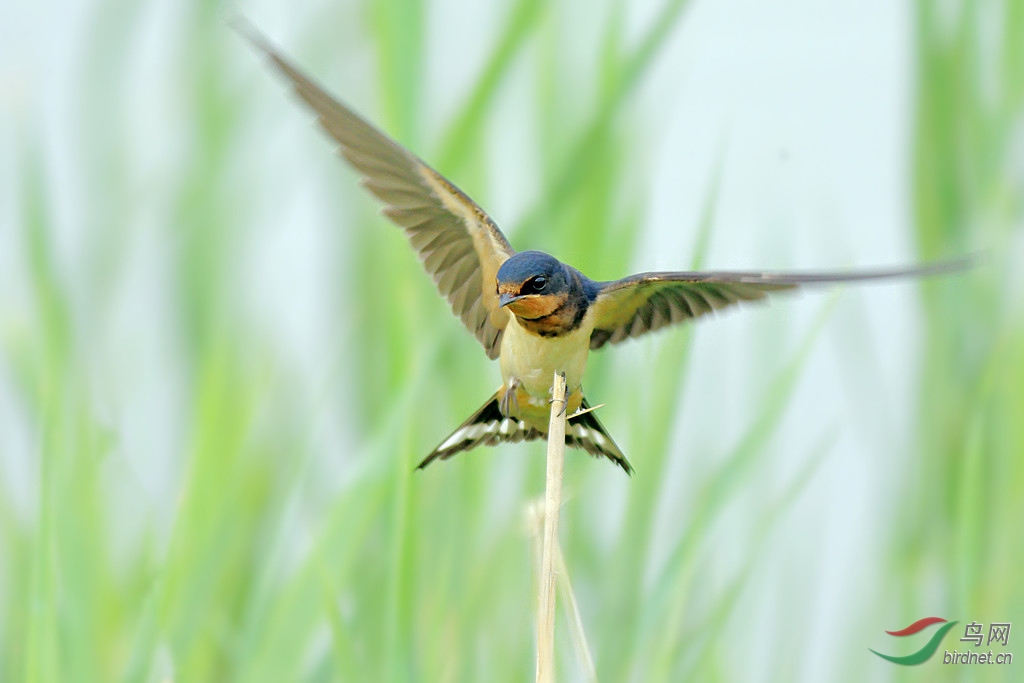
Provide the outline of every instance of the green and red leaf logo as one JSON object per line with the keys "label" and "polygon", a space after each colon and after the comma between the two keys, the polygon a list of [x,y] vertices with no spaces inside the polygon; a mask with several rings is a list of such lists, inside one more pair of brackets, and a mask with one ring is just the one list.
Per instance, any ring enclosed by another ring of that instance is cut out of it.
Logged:
{"label": "green and red leaf logo", "polygon": [[870,651],[882,658],[899,665],[911,666],[920,664],[931,658],[938,648],[942,640],[951,628],[958,623],[957,621],[947,622],[944,618],[934,617],[927,617],[919,620],[902,629],[894,631],[886,631],[890,636],[904,637],[914,635],[935,624],[941,623],[945,624],[935,632],[927,643],[914,653],[903,656],[896,656],[884,654],[872,649]]}

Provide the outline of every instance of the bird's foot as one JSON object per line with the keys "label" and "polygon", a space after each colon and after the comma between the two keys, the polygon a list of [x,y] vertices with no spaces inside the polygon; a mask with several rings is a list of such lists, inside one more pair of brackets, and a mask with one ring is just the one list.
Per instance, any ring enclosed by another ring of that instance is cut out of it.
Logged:
{"label": "bird's foot", "polygon": [[[568,400],[568,388],[566,388],[566,395],[561,401],[562,404],[560,412],[558,414],[559,417],[565,413],[567,408]],[[553,395],[553,386],[549,391],[549,404],[555,402],[555,399]],[[565,372],[560,373],[563,382],[566,380],[566,376]]]}
{"label": "bird's foot", "polygon": [[499,402],[499,409],[502,414],[507,417],[511,416],[511,411],[514,410],[516,414],[520,413],[518,400],[517,391],[521,383],[518,378],[512,377],[509,381],[508,385],[504,394]]}

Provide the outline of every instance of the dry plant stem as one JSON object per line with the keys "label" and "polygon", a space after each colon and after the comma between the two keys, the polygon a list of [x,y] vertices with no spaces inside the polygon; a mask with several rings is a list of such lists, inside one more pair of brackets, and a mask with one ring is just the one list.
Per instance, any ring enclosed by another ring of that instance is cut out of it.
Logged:
{"label": "dry plant stem", "polygon": [[556,564],[558,553],[558,527],[564,462],[566,415],[566,381],[563,375],[555,373],[553,382],[551,411],[547,447],[547,466],[544,513],[544,529],[538,610],[536,683],[554,683],[554,639]]}

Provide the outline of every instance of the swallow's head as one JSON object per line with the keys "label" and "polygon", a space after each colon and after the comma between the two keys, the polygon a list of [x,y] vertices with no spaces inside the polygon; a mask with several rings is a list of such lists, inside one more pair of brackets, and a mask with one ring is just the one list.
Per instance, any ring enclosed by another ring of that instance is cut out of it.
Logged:
{"label": "swallow's head", "polygon": [[568,271],[562,263],[548,254],[537,251],[524,251],[516,254],[505,261],[497,271],[497,292],[501,306],[507,306],[517,317],[529,320],[542,318],[551,314],[563,306],[569,297],[571,285]]}

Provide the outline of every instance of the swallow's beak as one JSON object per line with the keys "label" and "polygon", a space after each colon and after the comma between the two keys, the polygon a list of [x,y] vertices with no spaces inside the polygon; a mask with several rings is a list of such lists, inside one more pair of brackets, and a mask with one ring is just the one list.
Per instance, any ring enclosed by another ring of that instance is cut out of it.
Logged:
{"label": "swallow's beak", "polygon": [[504,307],[513,302],[522,298],[522,296],[515,295],[505,292],[507,293],[501,293],[499,297],[499,303],[500,307]]}

